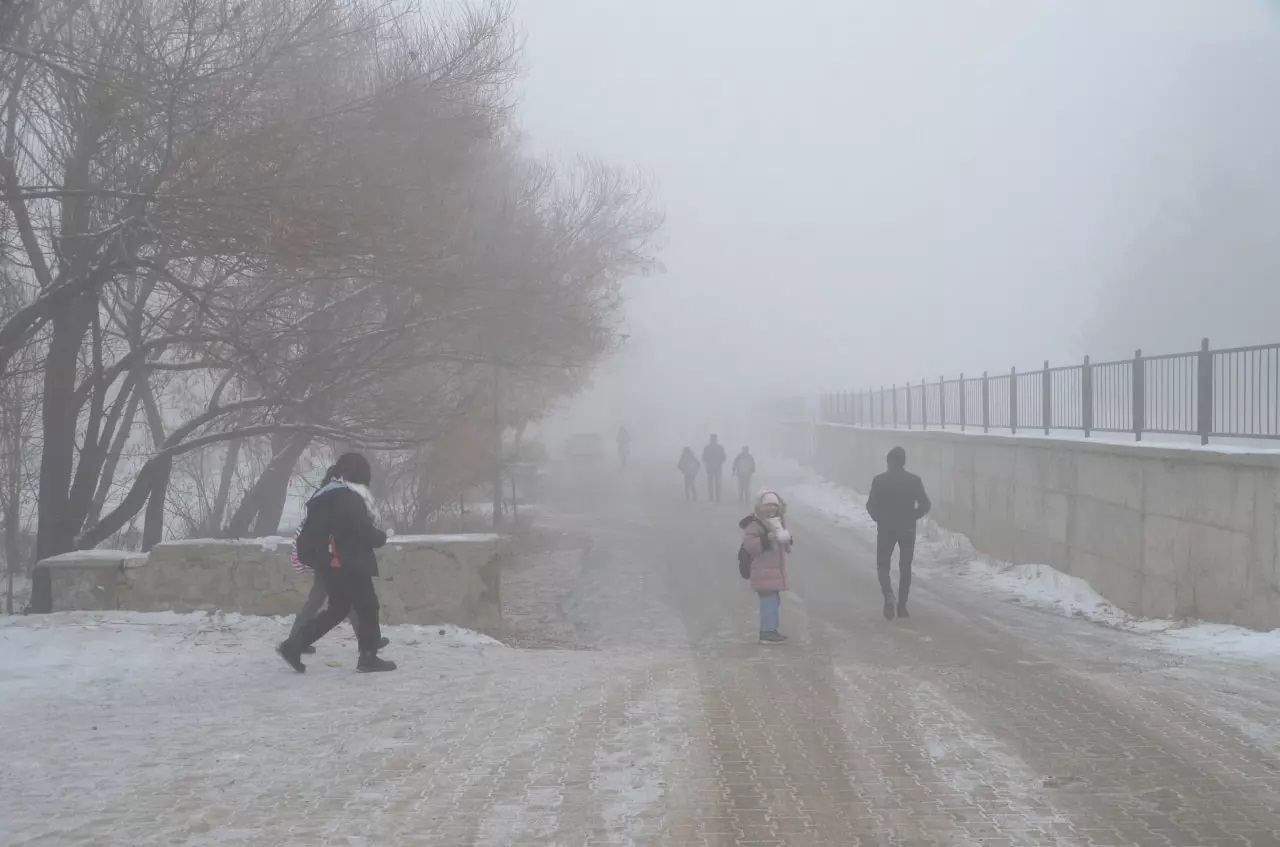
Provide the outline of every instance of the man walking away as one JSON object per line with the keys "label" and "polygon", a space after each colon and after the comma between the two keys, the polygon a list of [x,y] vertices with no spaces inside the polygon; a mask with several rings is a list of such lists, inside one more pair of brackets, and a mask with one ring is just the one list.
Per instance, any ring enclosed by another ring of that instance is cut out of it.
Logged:
{"label": "man walking away", "polygon": [[751,502],[750,490],[752,477],[756,471],[756,466],[754,458],[750,453],[748,447],[744,446],[740,454],[736,455],[732,468],[732,472],[738,482],[739,502]]}
{"label": "man walking away", "polygon": [[702,452],[702,461],[707,473],[708,489],[708,500],[715,502],[720,502],[721,494],[723,466],[728,458],[723,446],[718,442],[718,435],[712,434],[708,443]]}
{"label": "man walking away", "polygon": [[[866,506],[867,512],[877,525],[877,565],[879,581],[884,598],[884,616],[888,621],[896,617],[908,618],[907,604],[911,583],[911,566],[913,558],[917,521],[930,511],[931,505],[920,477],[906,471],[906,451],[901,447],[894,447],[887,455],[888,470],[874,478]],[[895,546],[899,549],[900,582],[896,605],[890,575],[891,560]]]}

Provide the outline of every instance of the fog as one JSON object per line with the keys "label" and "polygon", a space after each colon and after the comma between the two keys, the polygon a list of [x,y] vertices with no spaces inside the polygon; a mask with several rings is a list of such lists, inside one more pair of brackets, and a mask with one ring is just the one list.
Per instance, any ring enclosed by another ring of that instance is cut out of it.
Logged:
{"label": "fog", "polygon": [[[586,151],[642,168],[658,182],[667,215],[663,275],[631,285],[630,344],[597,378],[593,401],[602,416],[631,417],[649,409],[701,419],[730,399],[740,401],[1067,360],[1196,346],[1202,334],[1223,341],[1275,341],[1233,302],[1213,310],[1222,262],[1168,285],[1152,280],[1183,260],[1165,256],[1189,215],[1187,200],[1215,190],[1217,176],[1247,187],[1280,172],[1274,142],[1251,129],[1276,126],[1271,82],[1280,68],[1280,13],[1263,0],[1158,0],[1030,2],[815,2],[794,10],[758,0],[727,2],[527,0],[520,9],[528,41],[521,118],[530,141],[545,152]],[[1256,250],[1255,276],[1235,281],[1260,304],[1274,302],[1275,244],[1269,226]],[[1166,312],[1145,310],[1152,290]],[[1218,249],[1229,271],[1234,249]]]}

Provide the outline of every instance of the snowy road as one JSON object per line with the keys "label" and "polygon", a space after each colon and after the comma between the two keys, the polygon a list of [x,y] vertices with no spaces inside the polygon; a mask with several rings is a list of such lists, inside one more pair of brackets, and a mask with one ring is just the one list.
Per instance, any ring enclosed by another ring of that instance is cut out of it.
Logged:
{"label": "snowy road", "polygon": [[397,674],[356,676],[350,643],[323,642],[306,676],[289,673],[269,651],[283,621],[67,616],[0,622],[0,844],[505,845],[1070,845],[1280,845],[1280,662],[1228,662],[1170,652],[1154,639],[1035,611],[974,591],[962,580],[931,573],[918,581],[910,622],[882,621],[868,537],[856,527],[839,527],[817,512],[796,508],[792,587],[781,614],[792,643],[771,649],[755,644],[755,599],[736,576],[737,506],[686,505],[640,480],[621,480],[611,496],[564,506],[552,521],[593,536],[592,554],[565,606],[575,640],[594,650],[515,650],[428,630],[392,629]]}

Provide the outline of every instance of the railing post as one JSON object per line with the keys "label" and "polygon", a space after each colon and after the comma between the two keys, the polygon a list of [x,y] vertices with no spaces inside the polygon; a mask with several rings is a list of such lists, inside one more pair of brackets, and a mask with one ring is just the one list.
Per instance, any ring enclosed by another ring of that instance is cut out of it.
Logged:
{"label": "railing post", "polygon": [[959,378],[959,412],[960,428],[962,432],[966,429],[966,394],[965,379],[962,372]]}
{"label": "railing post", "polygon": [[1209,339],[1203,338],[1198,359],[1198,410],[1197,414],[1200,439],[1202,445],[1208,444],[1213,427],[1213,395],[1214,389],[1213,354],[1209,347]]}
{"label": "railing post", "polygon": [[905,411],[907,428],[910,429],[913,427],[911,394],[911,386],[909,380],[905,385]]}
{"label": "railing post", "polygon": [[1011,433],[1016,435],[1017,429],[1017,375],[1016,368],[1011,368],[1010,373],[1009,393],[1010,405],[1010,423]]}
{"label": "railing post", "polygon": [[886,399],[884,386],[882,385],[880,392],[879,417],[878,427],[884,428],[886,424]]}
{"label": "railing post", "polygon": [[984,434],[989,432],[989,381],[987,372],[985,370],[982,377],[982,422]]}
{"label": "railing post", "polygon": [[1132,387],[1132,422],[1136,441],[1142,441],[1142,433],[1145,427],[1145,368],[1143,362],[1141,348],[1135,351],[1132,367],[1131,381]]}
{"label": "railing post", "polygon": [[1093,426],[1093,410],[1092,369],[1090,357],[1086,355],[1083,362],[1081,376],[1081,413],[1082,427],[1086,438],[1090,437]]}
{"label": "railing post", "polygon": [[945,383],[945,377],[940,377],[939,384],[939,401],[940,423],[940,429],[946,430],[946,424]]}
{"label": "railing post", "polygon": [[1042,381],[1042,413],[1044,433],[1047,437],[1050,433],[1052,409],[1052,390],[1050,364],[1048,360],[1045,360]]}

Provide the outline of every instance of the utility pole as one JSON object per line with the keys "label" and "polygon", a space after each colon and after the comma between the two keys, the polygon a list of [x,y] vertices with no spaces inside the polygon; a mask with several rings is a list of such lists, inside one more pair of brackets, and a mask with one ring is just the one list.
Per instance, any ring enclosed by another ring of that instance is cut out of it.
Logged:
{"label": "utility pole", "polygon": [[495,452],[493,487],[493,524],[495,528],[500,526],[502,521],[502,505],[503,431],[500,410],[500,366],[495,363],[493,367],[493,401]]}

